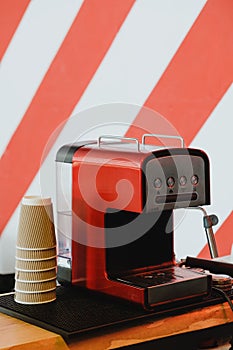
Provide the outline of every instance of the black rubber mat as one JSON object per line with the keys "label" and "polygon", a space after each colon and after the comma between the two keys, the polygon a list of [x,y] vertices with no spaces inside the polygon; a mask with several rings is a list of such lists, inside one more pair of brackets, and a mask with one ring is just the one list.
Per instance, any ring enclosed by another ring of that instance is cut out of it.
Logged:
{"label": "black rubber mat", "polygon": [[158,308],[152,312],[148,312],[137,306],[114,298],[109,297],[93,292],[81,289],[77,287],[57,287],[57,297],[56,301],[50,303],[38,305],[23,305],[15,302],[13,294],[4,295],[0,296],[0,312],[7,314],[52,331],[61,335],[67,340],[74,336],[95,330],[116,325],[123,325],[127,323],[127,327],[131,323],[153,318],[154,319],[180,313],[207,305],[215,304],[221,302],[222,298],[216,295],[207,298],[201,301],[185,305],[178,305],[166,309]]}

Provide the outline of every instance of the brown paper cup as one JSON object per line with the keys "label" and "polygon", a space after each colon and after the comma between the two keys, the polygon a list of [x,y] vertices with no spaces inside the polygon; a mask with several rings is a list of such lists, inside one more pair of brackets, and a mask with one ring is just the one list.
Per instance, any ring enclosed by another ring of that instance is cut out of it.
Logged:
{"label": "brown paper cup", "polygon": [[16,247],[39,249],[49,248],[56,246],[56,241],[54,225],[53,220],[53,212],[51,200],[50,198],[42,198],[38,196],[25,196],[22,201],[21,205],[19,221]]}
{"label": "brown paper cup", "polygon": [[30,260],[20,260],[16,259],[15,265],[15,269],[17,270],[26,271],[32,271],[30,272],[37,271],[42,271],[50,269],[54,269],[56,266],[56,256],[55,258],[43,260],[36,261]]}
{"label": "brown paper cup", "polygon": [[36,293],[54,290],[56,287],[56,279],[53,279],[53,280],[41,282],[23,282],[16,280],[15,285],[15,291],[17,292],[21,292]]}
{"label": "brown paper cup", "polygon": [[33,261],[40,260],[44,260],[48,259],[55,258],[57,254],[56,250],[56,246],[52,248],[40,250],[34,249],[28,249],[16,248],[16,259],[21,260],[35,260]]}
{"label": "brown paper cup", "polygon": [[56,289],[46,292],[33,293],[21,292],[15,292],[14,300],[18,303],[25,304],[41,304],[51,302],[55,300],[56,298]]}
{"label": "brown paper cup", "polygon": [[26,271],[16,270],[15,279],[16,281],[25,282],[43,282],[51,280],[56,278],[56,268],[53,269],[41,271],[36,271],[30,272]]}

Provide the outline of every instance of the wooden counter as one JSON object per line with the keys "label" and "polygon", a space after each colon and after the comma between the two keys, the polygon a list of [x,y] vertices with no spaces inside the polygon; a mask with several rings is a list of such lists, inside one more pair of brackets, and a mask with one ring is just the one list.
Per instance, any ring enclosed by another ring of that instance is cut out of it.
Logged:
{"label": "wooden counter", "polygon": [[[116,349],[128,345],[144,343],[150,341],[180,334],[186,334],[189,332],[207,329],[208,333],[208,328],[232,323],[233,321],[233,313],[227,303],[217,305],[193,311],[185,314],[168,317],[152,322],[145,322],[140,325],[119,330],[113,332],[107,333],[77,341],[69,344],[69,348],[73,350],[75,349],[84,350],[103,350]],[[143,348],[146,349],[145,345]]]}
{"label": "wooden counter", "polygon": [[9,350],[68,350],[68,348],[62,337],[56,334],[35,326],[9,316],[0,313],[0,349]]}
{"label": "wooden counter", "polygon": [[60,350],[74,349],[83,350],[103,350],[116,349],[125,346],[135,344],[144,344],[149,341],[160,339],[180,334],[184,335],[194,331],[205,330],[207,339],[211,327],[226,325],[232,325],[233,330],[233,313],[226,302],[221,304],[207,307],[180,315],[168,317],[154,321],[148,321],[134,326],[117,328],[113,330],[103,331],[98,331],[93,335],[83,336],[78,338],[67,345],[61,336],[6,315],[0,313],[0,349],[27,350],[44,350],[42,349],[51,350],[55,349]]}

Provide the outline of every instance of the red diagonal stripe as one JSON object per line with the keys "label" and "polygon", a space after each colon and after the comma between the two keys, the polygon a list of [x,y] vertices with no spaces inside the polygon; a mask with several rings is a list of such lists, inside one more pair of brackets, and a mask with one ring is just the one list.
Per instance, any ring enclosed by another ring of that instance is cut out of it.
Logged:
{"label": "red diagonal stripe", "polygon": [[82,6],[53,62],[8,146],[0,162],[0,191],[1,195],[0,208],[0,233],[2,231],[40,167],[40,163],[43,150],[49,138],[59,124],[68,118],[87,86],[110,46],[132,6],[135,0],[86,0]]}
{"label": "red diagonal stripe", "polygon": [[22,0],[18,1],[12,0],[1,0],[0,3],[0,56],[0,60],[1,60],[7,48],[16,29],[27,7],[30,2],[30,0]]}
{"label": "red diagonal stripe", "polygon": [[[213,0],[208,1],[158,83],[151,93],[144,106],[157,111],[169,121],[176,129],[179,135],[183,137],[188,146],[191,142],[232,83],[233,73],[233,47],[232,43],[233,23],[233,0]],[[161,119],[151,112],[142,110],[138,115],[131,127],[126,135],[140,138],[144,128],[145,132],[167,134],[172,134],[172,127],[166,123],[161,122]],[[216,234],[220,255],[228,254],[232,244],[232,238],[230,233],[232,229],[232,214]],[[201,257],[207,254],[207,247],[200,253]]]}
{"label": "red diagonal stripe", "polygon": [[[215,235],[216,243],[218,248],[218,252],[219,256],[224,256],[229,255],[231,254],[232,240],[232,236],[233,218],[233,214],[231,211],[231,213],[228,217],[224,222],[220,228],[216,233]],[[198,255],[199,257],[204,258],[210,258],[210,254],[208,245],[205,245],[205,246]]]}
{"label": "red diagonal stripe", "polygon": [[[160,80],[151,93],[144,105],[158,112],[168,120],[171,124],[175,126],[178,132],[185,140],[187,145],[190,143],[205,122],[232,82],[233,74],[233,47],[232,43],[233,23],[233,0],[212,0],[207,2],[203,9],[176,53]],[[153,114],[140,112],[128,132],[126,136],[140,136],[140,132],[133,127],[136,125],[141,125],[150,132],[162,133],[171,131],[162,129],[153,117]]]}

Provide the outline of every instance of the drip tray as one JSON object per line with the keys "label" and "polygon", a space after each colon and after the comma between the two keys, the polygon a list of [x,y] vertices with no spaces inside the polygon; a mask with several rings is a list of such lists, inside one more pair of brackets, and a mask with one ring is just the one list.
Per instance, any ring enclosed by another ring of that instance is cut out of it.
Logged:
{"label": "drip tray", "polygon": [[148,312],[136,305],[114,298],[94,292],[82,289],[74,286],[70,287],[57,287],[57,297],[56,301],[47,304],[29,305],[23,305],[15,302],[13,294],[0,295],[0,312],[1,312],[62,335],[67,341],[77,335],[108,327],[127,324],[127,326],[132,325],[142,319],[146,320],[169,316],[180,313],[189,311],[196,308],[219,303],[224,300],[217,295],[208,296],[202,301],[179,305],[170,304],[169,308],[163,309],[158,307],[155,311]]}

